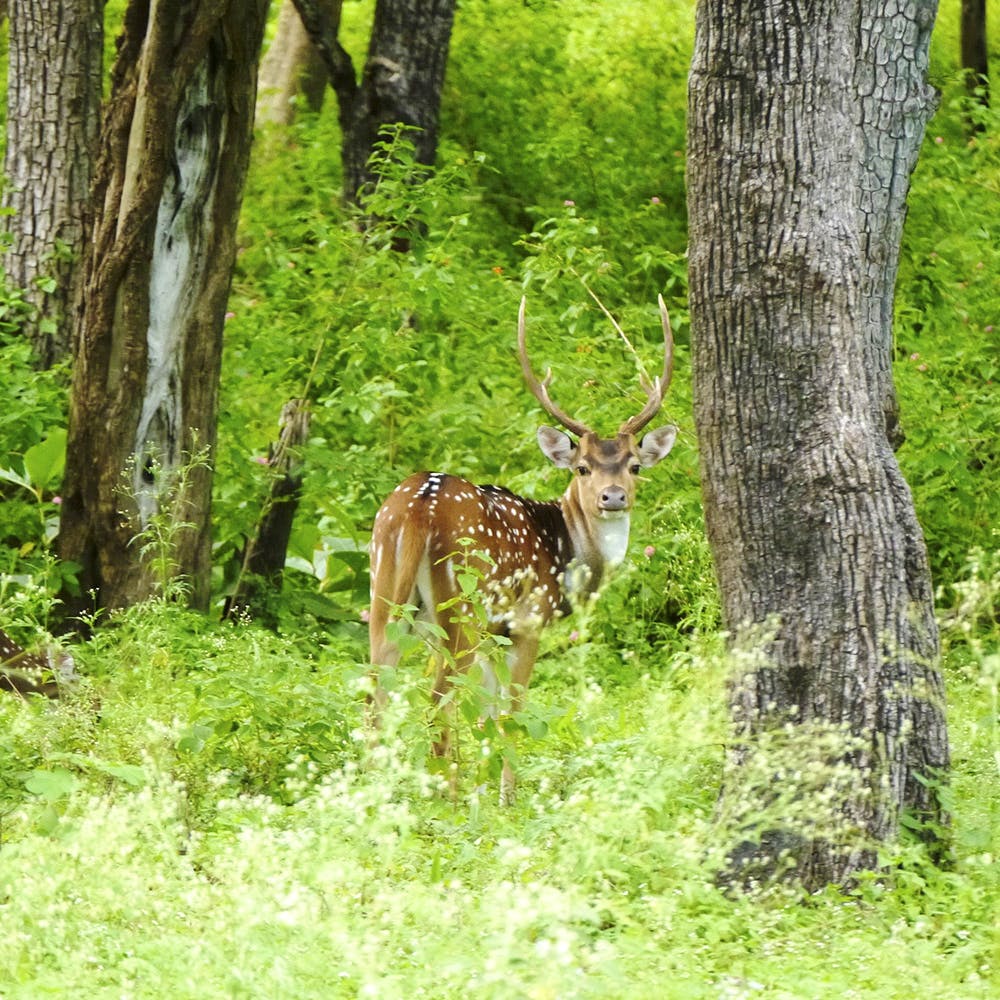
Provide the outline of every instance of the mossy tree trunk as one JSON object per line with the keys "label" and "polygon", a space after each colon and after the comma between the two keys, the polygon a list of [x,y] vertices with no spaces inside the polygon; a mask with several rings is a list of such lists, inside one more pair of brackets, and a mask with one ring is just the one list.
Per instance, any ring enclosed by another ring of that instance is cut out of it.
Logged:
{"label": "mossy tree trunk", "polygon": [[739,642],[756,643],[758,651],[732,680],[730,704],[736,731],[719,809],[735,826],[723,877],[745,885],[790,872],[808,888],[850,881],[856,871],[877,866],[879,849],[897,838],[905,813],[915,816],[931,839],[947,821],[936,787],[949,762],[932,588],[923,538],[891,445],[896,435],[891,376],[891,302],[906,189],[932,103],[922,77],[934,3],[880,4],[805,5],[794,0],[701,0],[689,92],[690,291],[695,415],[700,445],[705,513],[727,625]]}
{"label": "mossy tree trunk", "polygon": [[72,310],[80,276],[79,262],[85,239],[85,219],[100,121],[104,0],[88,0],[76,3],[53,3],[40,0],[11,0],[10,13],[7,106],[7,139],[5,152],[3,205],[11,213],[5,224],[12,237],[3,262],[8,279],[23,291],[37,311],[29,328],[40,367],[47,367],[70,356],[73,318]]}
{"label": "mossy tree trunk", "polygon": [[[95,172],[94,221],[86,255],[71,396],[68,451],[58,545],[60,557],[78,564],[82,596],[66,597],[70,613],[93,602],[107,610],[146,598],[156,581],[134,537],[150,526],[179,469],[202,449],[214,450],[223,322],[235,251],[235,234],[251,144],[257,65],[267,9],[267,0],[132,0],[126,11]],[[170,536],[170,563],[186,581],[194,606],[205,606],[209,594],[211,473],[208,463],[194,466],[170,517],[180,528]]]}

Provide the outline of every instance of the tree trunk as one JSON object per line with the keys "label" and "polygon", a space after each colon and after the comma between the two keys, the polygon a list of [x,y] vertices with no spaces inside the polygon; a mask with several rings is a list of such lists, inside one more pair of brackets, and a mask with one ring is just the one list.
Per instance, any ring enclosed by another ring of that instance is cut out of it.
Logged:
{"label": "tree trunk", "polygon": [[438,140],[438,117],[456,0],[377,0],[366,63],[360,85],[350,57],[337,40],[338,21],[322,10],[322,0],[294,0],[302,21],[327,66],[333,88],[337,94],[342,135],[343,189],[346,200],[356,202],[360,193],[374,180],[366,165],[383,126],[399,123],[420,129],[414,138],[417,163],[433,166]]}
{"label": "tree trunk", "polygon": [[[731,706],[736,734],[719,808],[734,828],[724,877],[747,885],[789,870],[808,888],[847,882],[859,869],[876,867],[878,846],[894,841],[907,811],[926,823],[928,835],[946,820],[934,785],[949,763],[931,583],[923,539],[887,434],[889,315],[906,187],[928,109],[921,73],[888,38],[907,33],[909,58],[928,35],[934,7],[914,2],[892,21],[855,5],[800,5],[788,0],[701,0],[688,98],[690,287],[695,415],[700,444],[706,525],[715,560],[727,628],[758,648],[731,683]],[[901,102],[922,121],[892,134]],[[874,125],[893,135],[897,154],[877,143]],[[888,191],[868,194],[876,176]],[[885,359],[872,377],[872,356]]]}
{"label": "tree trunk", "polygon": [[860,98],[860,123],[863,141],[859,200],[862,275],[861,312],[865,346],[865,368],[868,373],[873,412],[882,412],[889,444],[898,449],[904,439],[892,377],[894,294],[910,179],[918,157],[926,125],[937,106],[938,94],[927,82],[930,38],[938,0],[912,0],[902,15],[895,0],[876,0],[864,6],[856,53],[854,77],[855,92]]}
{"label": "tree trunk", "polygon": [[[128,8],[103,129],[95,180],[95,219],[86,259],[71,399],[68,450],[59,538],[59,556],[79,565],[80,599],[66,599],[70,613],[94,599],[105,610],[127,605],[149,596],[155,581],[135,537],[155,528],[159,503],[183,469],[201,449],[214,449],[222,330],[235,250],[235,232],[251,142],[257,63],[267,8],[266,0],[247,3],[230,0],[135,1]],[[171,517],[176,529],[169,540],[171,562],[190,587],[192,605],[205,607],[209,593],[211,472],[207,465],[194,463]]]}
{"label": "tree trunk", "polygon": [[988,46],[986,0],[962,0],[960,32],[961,36],[961,63],[966,72],[967,84],[971,93],[978,95],[983,104],[989,104],[988,79]]}
{"label": "tree trunk", "polygon": [[12,213],[7,224],[13,240],[3,259],[9,281],[25,291],[26,298],[36,309],[32,337],[40,366],[47,367],[70,356],[74,297],[78,290],[79,262],[85,235],[84,215],[89,193],[100,118],[103,38],[103,0],[64,4],[29,0],[14,0],[10,8],[10,34],[7,105],[7,138],[4,171],[9,183],[4,189],[3,206]]}
{"label": "tree trunk", "polygon": [[[328,81],[327,69],[304,27],[292,0],[282,0],[274,36],[261,61],[256,116],[256,122],[288,126],[294,121],[297,103],[300,99],[314,112],[321,108]],[[341,0],[332,0],[329,4],[331,18],[338,21]]]}
{"label": "tree trunk", "polygon": [[284,567],[295,514],[300,499],[303,476],[300,453],[307,440],[310,420],[309,410],[304,400],[292,399],[282,409],[278,442],[271,447],[268,464],[274,474],[268,499],[265,504],[253,538],[248,541],[240,574],[233,597],[226,602],[225,619],[248,614],[270,628],[277,628],[278,620],[274,604],[281,591]]}

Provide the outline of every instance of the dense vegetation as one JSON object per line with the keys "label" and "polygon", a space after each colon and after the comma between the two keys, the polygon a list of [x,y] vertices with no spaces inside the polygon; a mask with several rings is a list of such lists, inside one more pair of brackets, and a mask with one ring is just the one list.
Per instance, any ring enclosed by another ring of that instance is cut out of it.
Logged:
{"label": "dense vegetation", "polygon": [[[730,899],[712,885],[713,864],[724,841],[713,813],[726,738],[724,683],[729,670],[700,513],[689,390],[684,255],[684,105],[693,6],[685,0],[496,4],[467,0],[456,21],[437,174],[414,185],[404,134],[385,137],[391,152],[370,208],[384,223],[362,233],[342,210],[335,107],[258,140],[227,327],[215,512],[219,600],[232,582],[236,554],[267,490],[266,449],[285,399],[306,394],[315,414],[278,635],[247,622],[221,625],[163,599],[115,616],[74,650],[83,681],[61,704],[0,700],[0,995],[501,997],[985,997],[997,994],[998,978],[1000,597],[997,521],[1000,348],[999,115],[980,111],[986,129],[969,141],[969,111],[956,77],[957,11],[944,10],[934,40],[932,75],[944,94],[913,183],[898,294],[896,373],[907,439],[900,454],[929,540],[939,594],[955,768],[950,793],[955,836],[949,865],[932,866],[915,836],[885,853],[885,870],[851,889],[802,900],[783,888]],[[364,733],[366,534],[381,498],[409,470],[438,467],[542,497],[563,489],[533,443],[539,413],[522,386],[512,350],[517,301],[527,291],[532,356],[555,371],[555,393],[564,407],[607,429],[641,405],[635,362],[594,304],[588,289],[619,317],[647,367],[657,364],[656,292],[665,293],[678,337],[677,371],[665,414],[683,429],[678,447],[642,488],[628,565],[592,609],[547,633],[519,752],[522,795],[514,810],[495,807],[498,752],[472,724],[463,732],[460,798],[450,801],[428,756],[427,687],[419,652],[401,675],[383,746],[370,751]],[[47,553],[56,520],[66,372],[35,374],[17,334],[30,319],[12,288],[0,304],[0,364],[9,402],[0,417],[1,624],[27,644],[46,631],[57,568]],[[362,51],[368,4],[345,5],[351,51]],[[391,248],[400,227],[414,234],[410,253]],[[169,549],[171,525],[149,542]]]}

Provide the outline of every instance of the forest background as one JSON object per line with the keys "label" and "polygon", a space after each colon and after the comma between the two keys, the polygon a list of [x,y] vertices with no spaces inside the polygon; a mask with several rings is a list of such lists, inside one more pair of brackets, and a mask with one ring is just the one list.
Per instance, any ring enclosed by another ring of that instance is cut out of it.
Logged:
{"label": "forest background", "polygon": [[[187,613],[168,596],[123,613],[73,650],[83,680],[61,703],[0,702],[0,995],[72,992],[85,982],[94,996],[789,996],[993,996],[998,978],[998,736],[997,376],[1000,371],[1000,238],[996,232],[1000,169],[996,113],[969,104],[958,71],[958,5],[942,7],[932,42],[931,81],[943,92],[912,185],[897,294],[895,371],[906,441],[898,454],[927,537],[942,623],[953,757],[953,863],[933,866],[915,838],[898,844],[878,877],[806,901],[780,888],[751,898],[728,898],[711,882],[719,819],[714,812],[726,738],[724,653],[711,562],[702,527],[688,377],[683,127],[694,8],[688,2],[540,3],[511,7],[470,0],[457,13],[444,99],[437,172],[415,186],[404,154],[382,176],[372,207],[385,224],[361,232],[342,204],[335,102],[285,128],[261,127],[254,150],[226,334],[214,507],[216,602],[223,600],[270,483],[266,454],[283,401],[306,394],[313,403],[312,435],[302,454],[305,483],[275,632]],[[466,734],[463,792],[456,803],[437,794],[424,713],[427,683],[414,661],[382,767],[369,769],[362,731],[368,529],[381,499],[410,470],[436,467],[547,499],[563,490],[560,474],[545,468],[533,442],[537,420],[512,353],[517,300],[527,290],[536,363],[553,366],[561,403],[600,426],[615,426],[636,395],[635,363],[585,291],[594,289],[654,365],[659,337],[655,297],[665,294],[678,340],[677,372],[664,414],[683,429],[678,446],[642,489],[628,564],[592,610],[547,634],[532,698],[531,738],[519,746],[524,795],[508,813],[493,806],[497,754]],[[34,371],[19,331],[30,321],[16,289],[5,290],[0,360],[10,402],[0,418],[0,467],[24,481],[3,490],[2,621],[26,645],[45,632],[60,571],[47,552],[56,521],[67,373]],[[363,53],[371,5],[346,4],[342,37],[351,53]],[[392,247],[401,227],[414,237],[406,254]]]}

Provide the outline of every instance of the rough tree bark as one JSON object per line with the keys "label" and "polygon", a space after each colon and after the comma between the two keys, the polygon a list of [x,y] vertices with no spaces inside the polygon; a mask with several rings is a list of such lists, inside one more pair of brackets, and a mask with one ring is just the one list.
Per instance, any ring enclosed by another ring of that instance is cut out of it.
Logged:
{"label": "rough tree bark", "polygon": [[873,412],[883,412],[887,438],[895,449],[904,441],[892,376],[894,295],[907,196],[927,122],[939,102],[937,93],[927,82],[930,38],[938,0],[912,0],[903,14],[896,0],[875,0],[862,6],[854,73],[854,87],[860,101],[859,120],[863,142],[859,199],[862,280],[861,289],[861,317]]}
{"label": "rough tree bark", "polygon": [[923,538],[890,444],[889,305],[908,180],[930,106],[921,71],[935,6],[921,1],[890,5],[814,4],[793,0],[701,0],[688,96],[690,287],[695,415],[700,445],[705,513],[727,624],[735,636],[756,637],[764,661],[751,661],[731,683],[731,706],[736,734],[719,808],[738,818],[724,877],[744,884],[772,878],[788,865],[806,887],[849,882],[855,871],[876,866],[878,847],[895,839],[906,811],[927,822],[928,835],[946,820],[934,783],[949,763],[932,589]]}
{"label": "rough tree bark", "polygon": [[[100,608],[111,609],[143,599],[154,587],[150,572],[132,538],[151,523],[163,485],[196,451],[214,448],[222,330],[235,250],[235,231],[251,143],[257,64],[267,9],[267,0],[134,0],[127,9],[95,171],[95,218],[87,252],[71,395],[68,450],[58,544],[60,557],[80,565],[81,598],[64,595],[70,613],[95,599]],[[190,525],[172,538],[172,560],[189,585],[194,606],[207,604],[210,566],[210,469],[194,467],[173,519]]]}
{"label": "rough tree bark", "polygon": [[343,188],[345,200],[356,202],[359,192],[374,180],[366,167],[381,127],[398,123],[421,129],[414,137],[417,163],[433,166],[438,142],[438,117],[456,0],[377,0],[366,62],[360,84],[351,57],[338,41],[339,7],[333,17],[322,0],[294,0],[303,22],[329,72],[331,84],[337,96],[342,135]]}
{"label": "rough tree bark", "polygon": [[[326,68],[304,27],[292,0],[282,0],[273,38],[261,61],[255,122],[289,126],[295,119],[297,103],[301,98],[312,111],[318,111],[321,107],[328,80]],[[342,0],[327,0],[330,17],[338,19]]]}
{"label": "rough tree bark", "polygon": [[45,368],[69,356],[71,347],[72,307],[78,287],[79,261],[85,236],[85,215],[100,119],[104,0],[64,4],[25,0],[13,0],[10,6],[10,34],[7,105],[7,141],[3,168],[9,184],[4,188],[3,207],[12,211],[6,225],[13,239],[3,258],[9,281],[25,291],[26,299],[38,310],[30,330],[39,364]]}

